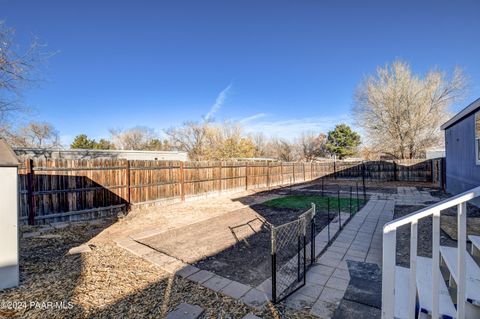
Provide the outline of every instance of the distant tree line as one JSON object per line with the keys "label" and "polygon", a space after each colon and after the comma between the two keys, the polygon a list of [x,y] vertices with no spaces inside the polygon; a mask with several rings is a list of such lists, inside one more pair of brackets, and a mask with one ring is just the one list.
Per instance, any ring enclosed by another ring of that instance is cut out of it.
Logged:
{"label": "distant tree line", "polygon": [[110,140],[105,139],[95,140],[84,134],[77,135],[70,146],[73,149],[108,149],[166,151],[175,150],[187,152],[191,160],[222,160],[236,158],[271,158],[286,161],[295,161],[300,160],[311,161],[316,159],[334,156],[340,159],[355,155],[360,144],[360,135],[344,124],[338,125],[327,134],[321,133],[304,133],[292,141],[276,138],[268,138],[261,134],[244,134],[242,127],[239,123],[229,122],[217,123],[209,121],[201,122],[187,122],[180,126],[171,128],[165,131],[167,137],[161,140],[153,129],[145,127],[136,127],[126,130],[110,130]]}

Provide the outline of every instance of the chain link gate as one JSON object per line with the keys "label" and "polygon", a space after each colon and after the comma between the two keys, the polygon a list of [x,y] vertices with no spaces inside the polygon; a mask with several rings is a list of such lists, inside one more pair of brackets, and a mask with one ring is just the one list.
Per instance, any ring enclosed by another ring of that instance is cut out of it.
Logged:
{"label": "chain link gate", "polygon": [[306,284],[306,273],[307,267],[315,260],[315,205],[312,203],[312,208],[301,215],[295,220],[279,226],[273,226],[271,230],[272,286],[272,302],[276,303],[281,301]]}

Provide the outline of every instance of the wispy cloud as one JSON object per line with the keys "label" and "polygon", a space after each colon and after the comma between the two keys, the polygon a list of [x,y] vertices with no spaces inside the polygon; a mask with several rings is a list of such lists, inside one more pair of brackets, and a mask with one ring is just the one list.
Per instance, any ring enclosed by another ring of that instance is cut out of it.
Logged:
{"label": "wispy cloud", "polygon": [[250,120],[249,123],[242,123],[246,132],[251,133],[257,133],[261,132],[268,136],[282,138],[289,140],[291,140],[299,136],[304,132],[321,132],[326,133],[334,128],[336,124],[345,123],[352,126],[352,121],[349,115],[340,115],[335,117],[325,116],[316,117],[296,118],[283,120],[257,121]]}
{"label": "wispy cloud", "polygon": [[213,115],[218,112],[225,102],[228,94],[233,84],[229,84],[228,86],[219,93],[216,99],[214,104],[211,106],[210,110],[205,117],[205,120],[209,120],[212,119]]}
{"label": "wispy cloud", "polygon": [[245,124],[245,123],[253,121],[266,116],[268,114],[264,113],[259,113],[248,117],[242,118],[244,119],[239,120],[240,123]]}

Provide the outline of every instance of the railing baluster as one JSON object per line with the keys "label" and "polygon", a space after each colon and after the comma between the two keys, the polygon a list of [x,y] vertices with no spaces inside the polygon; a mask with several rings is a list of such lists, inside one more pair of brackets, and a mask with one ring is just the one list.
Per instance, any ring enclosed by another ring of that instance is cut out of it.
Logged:
{"label": "railing baluster", "polygon": [[394,317],[395,301],[394,293],[395,287],[395,274],[396,252],[396,229],[384,231],[383,236],[383,255],[382,288],[382,319],[389,319]]}
{"label": "railing baluster", "polygon": [[440,272],[439,265],[439,261],[440,229],[440,210],[433,211],[432,222],[432,314],[431,318],[439,318],[439,278]]}
{"label": "railing baluster", "polygon": [[[432,215],[432,267],[431,271],[432,279],[432,292],[431,290],[432,303],[431,318],[439,318],[439,284],[441,279],[440,268],[440,218],[442,210],[452,207],[457,206],[458,212],[457,218],[458,224],[458,248],[457,263],[459,271],[457,286],[457,318],[461,319],[465,318],[466,282],[466,238],[467,234],[466,219],[466,202],[472,199],[480,196],[480,186],[473,189],[449,198],[431,206],[385,224],[383,228],[382,304],[382,319],[390,318],[394,318],[395,308],[395,276],[396,254],[396,232],[397,228],[410,223],[411,227],[410,258],[409,298],[408,313],[409,317],[413,317],[416,295],[416,262],[418,238],[418,220]],[[403,307],[406,305],[399,305],[397,306]]]}
{"label": "railing baluster", "polygon": [[408,314],[409,318],[414,319],[415,317],[416,290],[416,274],[417,266],[416,268],[417,260],[417,248],[418,226],[418,221],[416,220],[411,223],[410,253],[410,267],[409,290],[409,295]]}
{"label": "railing baluster", "polygon": [[457,296],[457,318],[461,319],[465,318],[466,282],[466,235],[467,231],[466,226],[466,202],[457,205],[457,225],[458,251],[458,255],[457,259],[458,265],[458,271]]}

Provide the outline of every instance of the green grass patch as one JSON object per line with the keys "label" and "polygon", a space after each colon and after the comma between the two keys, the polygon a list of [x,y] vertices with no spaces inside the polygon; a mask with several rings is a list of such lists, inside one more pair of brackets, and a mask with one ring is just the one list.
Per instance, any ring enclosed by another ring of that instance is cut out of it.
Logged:
{"label": "green grass patch", "polygon": [[[324,197],[312,195],[290,195],[292,196],[287,196],[270,200],[263,203],[263,205],[276,208],[304,209],[309,209],[313,202],[316,206],[317,210],[327,210],[328,200],[329,198],[330,202],[330,210],[333,211],[338,210],[338,206],[340,205],[340,210],[344,212],[349,212],[350,206],[350,199],[340,197],[340,200],[336,197]],[[352,207],[352,211],[356,211],[357,207],[357,201],[355,197],[353,197],[351,203]],[[361,198],[359,201],[359,206],[360,208],[364,205],[365,201]]]}

